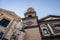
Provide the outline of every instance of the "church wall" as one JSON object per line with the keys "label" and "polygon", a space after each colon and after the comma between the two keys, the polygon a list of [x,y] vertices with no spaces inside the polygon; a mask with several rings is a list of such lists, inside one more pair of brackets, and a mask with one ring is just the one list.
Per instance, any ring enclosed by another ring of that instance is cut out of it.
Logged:
{"label": "church wall", "polygon": [[21,31],[20,35],[18,36],[18,40],[25,40],[24,37],[25,39],[25,35],[26,33]]}
{"label": "church wall", "polygon": [[15,26],[16,28],[16,23],[18,22],[14,21],[13,22],[10,28],[9,27],[9,31],[8,31],[6,36],[5,37],[5,38],[10,39],[14,31]]}
{"label": "church wall", "polygon": [[[46,21],[46,22],[43,22],[43,21],[41,23],[38,24],[40,25],[40,30],[41,32],[40,32],[42,37],[42,40],[60,40],[59,36],[60,37],[59,35],[60,35],[60,20],[58,19],[53,21]],[[46,29],[46,31],[43,31],[43,29]],[[42,25],[42,24],[45,24],[45,25]],[[49,25],[48,25],[49,24]],[[42,25],[42,26],[41,25]],[[45,35],[45,36],[44,36]]]}
{"label": "church wall", "polygon": [[23,24],[25,28],[26,27],[28,26],[26,23],[26,22],[31,21],[34,23],[31,25],[30,26],[38,25],[36,20],[38,19],[36,19],[32,18],[34,19],[23,20]]}
{"label": "church wall", "polygon": [[25,40],[41,40],[40,31],[39,33],[39,28],[37,26],[37,28],[25,29],[25,34],[26,32],[25,36]]}
{"label": "church wall", "polygon": [[3,37],[9,40],[10,40],[10,38],[13,33],[14,28],[15,28],[17,23],[22,19],[16,15],[15,14],[15,13],[4,9],[0,9],[0,21],[4,19],[8,20],[9,21],[10,21],[8,25],[6,26],[8,27],[1,26],[0,24],[0,31],[4,32],[4,33]]}

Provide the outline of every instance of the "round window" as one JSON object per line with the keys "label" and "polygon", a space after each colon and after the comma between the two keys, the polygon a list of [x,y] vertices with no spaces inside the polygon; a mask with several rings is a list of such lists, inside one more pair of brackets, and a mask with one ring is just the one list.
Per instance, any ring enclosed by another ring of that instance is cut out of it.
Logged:
{"label": "round window", "polygon": [[27,25],[30,25],[34,23],[31,21],[26,22]]}

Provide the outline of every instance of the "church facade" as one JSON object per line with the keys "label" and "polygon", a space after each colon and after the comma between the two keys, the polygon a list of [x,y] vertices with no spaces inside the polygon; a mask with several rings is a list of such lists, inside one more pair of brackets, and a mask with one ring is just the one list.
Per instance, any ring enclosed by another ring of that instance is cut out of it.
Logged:
{"label": "church facade", "polygon": [[36,16],[36,12],[33,8],[29,8],[25,14],[24,13],[25,18],[22,18],[22,20],[23,22],[26,35],[25,36],[26,38],[24,39],[29,40],[60,40],[60,16],[53,15],[49,15],[41,19],[38,19],[38,16]]}
{"label": "church facade", "polygon": [[24,13],[25,18],[22,18],[22,21],[24,26],[24,30],[26,35],[25,36],[25,40],[41,40],[41,36],[39,31],[38,18],[36,15],[36,11],[32,8],[28,8],[26,13]]}
{"label": "church facade", "polygon": [[39,24],[41,36],[42,40],[60,40],[60,16],[50,15],[46,17],[39,20]]}
{"label": "church facade", "polygon": [[[8,27],[6,32],[3,37],[6,38],[6,40],[60,40],[60,16],[56,16],[56,15],[49,15],[41,19],[38,19],[38,16],[36,15],[36,11],[31,7],[27,9],[27,11],[24,14],[25,17],[24,18],[21,18],[17,16],[15,14],[12,14],[12,15],[9,14],[6,14],[7,16],[10,15],[8,18],[9,20],[11,16],[12,19],[15,19],[12,21],[13,22],[13,24],[12,23],[9,23],[10,21],[7,22],[10,24],[9,28]],[[1,31],[4,30],[4,28],[6,28],[7,25],[9,24],[6,24],[6,25],[0,24],[1,26],[4,26],[3,29],[1,29],[2,27],[0,27]],[[19,24],[20,25],[20,28],[18,26],[16,26],[18,23],[21,22],[22,19],[22,24]],[[0,15],[1,20],[0,21],[2,20],[2,16],[1,16],[2,14]],[[21,28],[21,25],[23,24],[23,28]],[[12,15],[14,16],[12,17]],[[5,12],[4,13],[5,14]],[[14,21],[14,20],[16,20]],[[12,26],[12,25],[14,25]],[[21,30],[20,29],[21,28]],[[8,31],[8,30],[10,30]],[[0,11],[1,12],[1,11]],[[8,13],[8,12],[7,13]],[[10,12],[9,13],[10,13]],[[7,18],[7,17],[6,17]],[[14,22],[15,22],[15,23]],[[15,25],[15,26],[14,26]],[[17,27],[18,27],[18,28]],[[19,33],[19,34],[18,33]],[[17,34],[18,34],[18,35]],[[5,39],[4,40],[5,40]]]}
{"label": "church facade", "polygon": [[21,21],[21,18],[14,13],[14,12],[3,9],[0,8],[0,40],[10,40],[11,37],[13,33],[16,28],[16,24]]}

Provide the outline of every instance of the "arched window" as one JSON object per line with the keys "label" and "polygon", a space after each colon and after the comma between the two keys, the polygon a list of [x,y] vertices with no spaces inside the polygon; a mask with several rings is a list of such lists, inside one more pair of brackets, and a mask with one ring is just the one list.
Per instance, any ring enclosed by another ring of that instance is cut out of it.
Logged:
{"label": "arched window", "polygon": [[32,17],[32,15],[27,16],[30,17]]}
{"label": "arched window", "polygon": [[46,34],[48,34],[48,30],[47,29],[43,29],[43,33]]}

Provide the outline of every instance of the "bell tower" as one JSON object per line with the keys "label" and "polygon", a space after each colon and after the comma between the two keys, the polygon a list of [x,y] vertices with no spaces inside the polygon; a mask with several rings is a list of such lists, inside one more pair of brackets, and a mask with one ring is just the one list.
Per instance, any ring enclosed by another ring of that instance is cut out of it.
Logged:
{"label": "bell tower", "polygon": [[38,21],[38,17],[36,15],[36,11],[31,7],[26,10],[28,11],[24,13],[24,16],[26,17],[22,18],[23,23],[25,28],[27,27],[28,28],[38,26],[38,22],[36,21]]}
{"label": "bell tower", "polygon": [[28,8],[27,12],[23,15],[26,17],[35,17],[36,16],[36,12],[31,6],[30,8]]}
{"label": "bell tower", "polygon": [[24,14],[25,17],[23,18],[22,19],[23,24],[26,35],[25,34],[25,39],[28,40],[40,40],[40,35],[38,23],[38,17],[36,15],[36,11],[31,7],[29,8],[28,8],[26,12]]}

